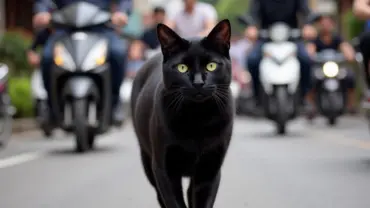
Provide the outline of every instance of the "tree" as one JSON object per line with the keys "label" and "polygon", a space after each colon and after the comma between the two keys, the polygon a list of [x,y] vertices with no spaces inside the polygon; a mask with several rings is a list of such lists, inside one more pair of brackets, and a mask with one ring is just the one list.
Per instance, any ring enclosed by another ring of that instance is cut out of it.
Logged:
{"label": "tree", "polygon": [[[245,26],[240,25],[237,21],[236,19],[238,15],[240,15],[244,14],[248,11],[249,1],[243,0],[218,0],[215,6],[218,13],[219,19],[224,19],[226,18],[230,20],[232,28],[234,32],[239,32],[243,30]],[[213,0],[209,0],[207,1],[211,1]]]}

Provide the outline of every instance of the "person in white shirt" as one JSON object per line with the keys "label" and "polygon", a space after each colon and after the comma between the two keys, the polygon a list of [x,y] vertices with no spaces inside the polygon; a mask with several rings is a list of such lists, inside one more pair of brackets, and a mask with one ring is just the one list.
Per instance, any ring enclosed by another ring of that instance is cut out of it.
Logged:
{"label": "person in white shirt", "polygon": [[187,38],[199,36],[206,36],[217,23],[217,12],[215,8],[210,4],[202,2],[198,2],[197,0],[184,0],[184,8],[177,12],[169,15],[168,19],[165,24],[171,28],[175,31],[181,36]]}

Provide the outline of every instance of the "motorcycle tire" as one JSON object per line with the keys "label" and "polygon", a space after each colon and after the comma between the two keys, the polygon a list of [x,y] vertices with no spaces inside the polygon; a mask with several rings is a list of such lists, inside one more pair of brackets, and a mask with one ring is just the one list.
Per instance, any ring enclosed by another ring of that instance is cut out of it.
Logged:
{"label": "motorcycle tire", "polygon": [[335,117],[332,117],[328,118],[328,125],[331,126],[335,126],[337,123],[337,118]]}
{"label": "motorcycle tire", "polygon": [[42,129],[44,137],[48,139],[51,139],[53,134],[53,129],[52,131],[51,127],[47,126],[43,126]]}
{"label": "motorcycle tire", "polygon": [[278,87],[276,90],[276,103],[278,108],[277,115],[277,120],[276,118],[277,126],[277,131],[278,135],[282,135],[286,134],[286,123],[288,119],[287,114],[288,113],[284,110],[287,105],[286,100],[287,102],[288,98],[286,90],[284,87]]}
{"label": "motorcycle tire", "polygon": [[95,143],[95,133],[93,131],[89,131],[88,138],[88,145],[89,149],[94,149]]}
{"label": "motorcycle tire", "polygon": [[87,119],[87,101],[84,99],[80,99],[73,101],[72,110],[73,108],[74,130],[76,146],[76,151],[80,153],[84,153],[90,149],[89,140],[89,129]]}

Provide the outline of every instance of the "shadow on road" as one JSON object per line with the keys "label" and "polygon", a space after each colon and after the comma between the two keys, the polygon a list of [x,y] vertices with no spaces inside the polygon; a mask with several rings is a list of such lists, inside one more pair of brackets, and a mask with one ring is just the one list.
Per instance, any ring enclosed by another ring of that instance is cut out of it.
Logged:
{"label": "shadow on road", "polygon": [[[67,155],[74,156],[79,155],[100,154],[111,153],[118,150],[115,146],[99,146],[87,152],[83,153],[79,153],[73,148],[59,149],[55,149],[48,152],[49,155],[56,156],[63,156]],[[122,149],[119,150],[122,151]]]}
{"label": "shadow on road", "polygon": [[241,136],[245,137],[244,138],[263,139],[283,140],[285,140],[290,139],[288,140],[295,139],[304,139],[308,137],[303,133],[305,132],[289,132],[289,131],[284,135],[279,135],[275,132],[273,130],[271,131],[261,132],[257,132],[247,133]]}

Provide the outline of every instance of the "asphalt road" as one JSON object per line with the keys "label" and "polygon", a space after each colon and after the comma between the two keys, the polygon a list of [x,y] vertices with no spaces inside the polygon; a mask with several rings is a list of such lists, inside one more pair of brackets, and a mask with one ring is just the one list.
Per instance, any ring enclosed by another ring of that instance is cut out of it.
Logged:
{"label": "asphalt road", "polygon": [[[364,120],[360,118],[347,118],[342,120],[337,127],[327,128],[323,120],[319,119],[313,125],[309,125],[303,120],[293,121],[289,127],[289,135],[282,137],[274,136],[274,129],[271,123],[261,120],[237,119],[236,125],[230,150],[225,162],[221,184],[215,208],[240,208],[244,207],[259,208],[370,208],[370,133]],[[0,152],[0,208],[151,208],[158,208],[154,192],[144,176],[139,159],[137,144],[131,125],[129,123],[125,128],[103,137],[98,142],[96,151],[82,155],[77,155],[72,151],[73,141],[63,134],[59,134],[52,140],[45,140],[36,133],[26,133],[14,136],[8,147]]]}

